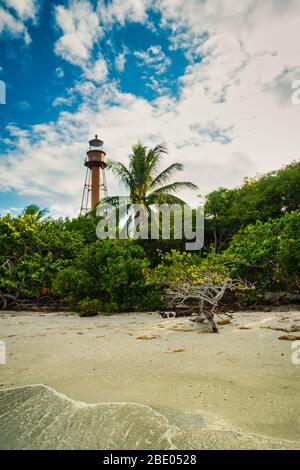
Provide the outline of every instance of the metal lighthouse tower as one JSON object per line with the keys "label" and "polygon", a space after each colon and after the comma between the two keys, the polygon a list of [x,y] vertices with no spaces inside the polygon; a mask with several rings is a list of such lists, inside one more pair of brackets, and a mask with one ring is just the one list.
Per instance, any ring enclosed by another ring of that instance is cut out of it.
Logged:
{"label": "metal lighthouse tower", "polygon": [[106,158],[106,154],[103,148],[103,141],[99,139],[95,134],[95,138],[89,141],[89,149],[84,164],[87,167],[80,211],[80,215],[87,215],[95,208],[102,198],[106,198],[108,195],[107,189],[106,172],[105,170],[107,166]]}

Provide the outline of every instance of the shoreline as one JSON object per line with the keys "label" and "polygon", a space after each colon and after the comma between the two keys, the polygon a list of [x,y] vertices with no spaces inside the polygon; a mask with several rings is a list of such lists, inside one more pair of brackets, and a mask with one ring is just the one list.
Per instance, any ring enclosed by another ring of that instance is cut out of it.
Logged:
{"label": "shoreline", "polygon": [[[291,342],[278,340],[283,333],[273,328],[289,329],[293,325],[300,325],[300,315],[298,311],[277,312],[236,312],[230,324],[219,324],[220,334],[208,334],[208,326],[194,324],[187,318],[163,319],[156,313],[134,313],[80,318],[70,313],[0,312],[0,339],[6,342],[8,360],[6,366],[0,365],[0,393],[6,389],[41,383],[77,402],[97,406],[104,403],[128,403],[147,406],[161,414],[180,429],[189,429],[189,435],[194,435],[194,442],[201,441],[204,432],[222,433],[229,432],[244,436],[242,445],[251,445],[249,436],[254,436],[265,447],[272,446],[272,439],[276,448],[300,448],[300,418],[297,413],[300,403],[299,389],[300,365],[294,365],[291,360]],[[198,426],[202,419],[206,420],[206,431]],[[222,448],[223,443],[211,442],[208,438],[209,444]],[[199,431],[202,436],[200,440],[196,435]]]}

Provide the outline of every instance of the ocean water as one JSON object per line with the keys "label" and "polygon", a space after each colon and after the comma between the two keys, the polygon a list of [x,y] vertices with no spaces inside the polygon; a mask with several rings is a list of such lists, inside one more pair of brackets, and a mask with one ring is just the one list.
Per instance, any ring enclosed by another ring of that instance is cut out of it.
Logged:
{"label": "ocean water", "polygon": [[300,443],[266,437],[234,430],[221,420],[213,420],[199,413],[182,413],[175,411],[162,413],[150,407],[136,403],[106,403],[89,404],[73,400],[68,397],[45,385],[31,385],[0,390],[0,449],[158,449],[296,449],[300,449]]}
{"label": "ocean water", "polygon": [[149,407],[134,403],[108,403],[88,404],[72,400],[67,397],[44,385],[36,385],[7,389],[0,392],[0,449],[127,449],[165,449],[172,448],[172,437],[176,430],[165,417]]}

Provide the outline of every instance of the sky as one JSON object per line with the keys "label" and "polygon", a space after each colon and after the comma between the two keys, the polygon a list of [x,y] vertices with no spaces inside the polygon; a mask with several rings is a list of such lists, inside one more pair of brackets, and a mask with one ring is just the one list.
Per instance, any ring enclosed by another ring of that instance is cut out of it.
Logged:
{"label": "sky", "polygon": [[[78,216],[85,174],[84,160],[89,140],[97,133],[103,141],[108,158],[126,163],[132,145],[139,140],[149,147],[165,142],[169,151],[163,162],[163,167],[177,161],[185,164],[184,172],[176,179],[193,181],[200,190],[181,195],[193,205],[198,197],[220,187],[234,187],[240,185],[244,178],[277,169],[300,156],[300,106],[292,103],[293,82],[300,79],[300,2],[296,0],[180,0],[80,0],[53,1],[39,0],[0,0],[0,79],[6,86],[6,104],[0,104],[0,213],[19,213],[27,205],[32,203],[48,208],[53,217]],[[107,176],[109,195],[127,194],[109,172]]]}

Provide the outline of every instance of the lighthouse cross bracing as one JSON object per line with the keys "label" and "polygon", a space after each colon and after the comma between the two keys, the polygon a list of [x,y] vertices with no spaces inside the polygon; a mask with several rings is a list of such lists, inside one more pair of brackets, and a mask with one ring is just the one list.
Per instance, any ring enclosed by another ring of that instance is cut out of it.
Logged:
{"label": "lighthouse cross bracing", "polygon": [[108,195],[107,188],[106,171],[105,170],[107,166],[106,158],[106,154],[103,149],[103,141],[99,139],[95,134],[95,138],[89,141],[89,149],[84,164],[87,168],[85,178],[80,213],[80,215],[87,215],[93,210],[104,196],[105,199]]}

